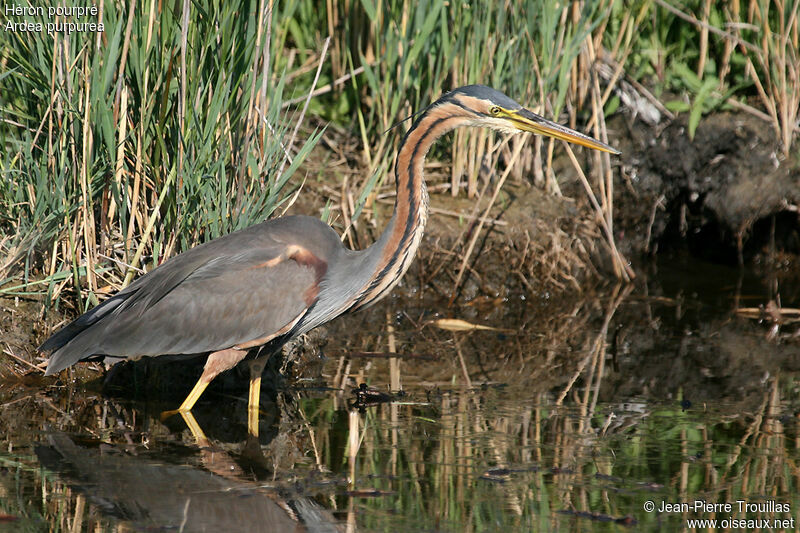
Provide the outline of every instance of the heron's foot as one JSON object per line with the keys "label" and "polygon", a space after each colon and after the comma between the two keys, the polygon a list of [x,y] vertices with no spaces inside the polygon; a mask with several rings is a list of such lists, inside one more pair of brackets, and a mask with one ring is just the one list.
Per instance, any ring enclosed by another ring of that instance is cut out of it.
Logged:
{"label": "heron's foot", "polygon": [[183,406],[174,410],[163,411],[160,415],[160,420],[163,422],[169,418],[179,413],[195,439],[196,442],[199,447],[205,447],[209,445],[209,441],[202,430],[199,424],[189,409],[184,409]]}
{"label": "heron's foot", "polygon": [[161,413],[160,418],[162,422],[171,417],[177,414],[181,414],[183,416],[187,414],[191,416],[190,412],[197,400],[208,385],[206,381],[201,378],[178,409],[165,411]]}
{"label": "heron's foot", "polygon": [[190,412],[190,410],[184,410],[180,409],[168,410],[161,412],[160,417],[160,421],[163,422],[177,414],[181,414]]}

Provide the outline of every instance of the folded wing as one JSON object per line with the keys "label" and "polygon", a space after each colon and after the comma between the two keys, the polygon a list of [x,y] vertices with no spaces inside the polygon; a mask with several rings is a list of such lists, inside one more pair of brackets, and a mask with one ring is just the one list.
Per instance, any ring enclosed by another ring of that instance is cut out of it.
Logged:
{"label": "folded wing", "polygon": [[289,331],[315,303],[320,282],[327,266],[325,261],[300,245],[283,243],[264,235],[254,243],[253,236],[244,232],[216,240],[177,256],[77,319],[49,339],[41,346],[41,350],[54,350],[46,374],[52,374],[92,355],[106,355],[131,358],[167,354],[190,354],[216,351],[236,346],[247,347],[258,345]]}

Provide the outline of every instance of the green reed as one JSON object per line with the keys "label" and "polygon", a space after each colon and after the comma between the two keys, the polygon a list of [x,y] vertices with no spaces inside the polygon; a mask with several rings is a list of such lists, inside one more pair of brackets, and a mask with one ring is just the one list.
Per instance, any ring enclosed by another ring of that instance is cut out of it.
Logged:
{"label": "green reed", "polygon": [[[105,1],[95,22],[104,23],[104,33],[4,33],[0,61],[4,66],[0,87],[2,110],[0,172],[2,246],[7,257],[0,275],[15,274],[10,269],[23,263],[25,279],[32,274],[51,278],[50,295],[56,297],[64,286],[63,273],[68,271],[73,285],[85,299],[129,281],[137,268],[154,266],[170,255],[193,245],[265,219],[286,197],[289,180],[320,136],[306,127],[304,142],[286,147],[297,113],[283,111],[285,63],[279,49],[286,32],[272,32],[267,22],[268,5],[255,0],[238,4],[215,1],[165,5],[152,0],[134,6]],[[36,15],[19,18],[37,23]]]}

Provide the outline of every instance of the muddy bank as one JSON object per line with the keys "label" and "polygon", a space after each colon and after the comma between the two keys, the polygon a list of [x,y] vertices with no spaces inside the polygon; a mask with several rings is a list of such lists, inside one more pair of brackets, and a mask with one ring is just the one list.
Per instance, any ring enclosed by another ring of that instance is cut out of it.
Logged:
{"label": "muddy bank", "polygon": [[800,202],[800,166],[795,158],[783,159],[776,138],[769,124],[745,113],[718,113],[702,119],[693,140],[689,138],[686,117],[682,116],[670,123],[652,127],[617,115],[609,125],[623,153],[615,199],[615,219],[620,246],[631,256],[683,249],[702,259],[724,264],[760,263],[769,253],[779,261],[800,253],[800,228],[797,207]]}
{"label": "muddy bank", "polygon": [[[615,157],[613,226],[616,245],[638,271],[657,256],[683,254],[722,265],[747,266],[765,274],[777,271],[783,279],[794,277],[800,249],[800,161],[783,158],[770,125],[748,114],[724,112],[703,118],[693,139],[689,138],[685,116],[653,127],[619,114],[608,121],[610,142],[623,153]],[[475,215],[481,216],[487,199],[474,200],[435,192],[431,195],[432,212],[416,267],[421,282],[448,299],[452,297],[470,299],[480,294],[505,295],[507,286],[535,292],[572,290],[580,291],[598,280],[613,278],[608,247],[583,188],[569,160],[558,149],[554,167],[563,196],[554,195],[528,183],[525,178],[506,183],[472,252],[461,280],[456,283],[464,254],[478,224]],[[365,245],[376,239],[390,208],[385,206],[375,214],[368,208],[361,215],[369,229],[357,240]],[[595,187],[592,175],[593,158],[580,150],[577,157]],[[434,189],[441,184],[434,171],[428,178]],[[498,179],[490,170],[481,179]],[[307,204],[303,207],[312,213],[318,208]]]}

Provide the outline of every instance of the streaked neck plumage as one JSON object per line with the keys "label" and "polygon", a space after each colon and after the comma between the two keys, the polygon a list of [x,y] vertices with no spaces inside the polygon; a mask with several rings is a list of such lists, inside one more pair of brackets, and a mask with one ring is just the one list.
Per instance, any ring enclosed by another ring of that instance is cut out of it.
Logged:
{"label": "streaked neck plumage", "polygon": [[457,127],[471,122],[477,115],[452,100],[443,98],[428,107],[410,128],[403,140],[395,163],[396,195],[394,212],[383,233],[375,243],[363,252],[375,259],[370,279],[358,296],[350,309],[354,310],[365,307],[386,295],[397,283],[410,266],[421,241],[428,215],[428,196],[423,176],[424,159],[433,143],[444,134]]}

